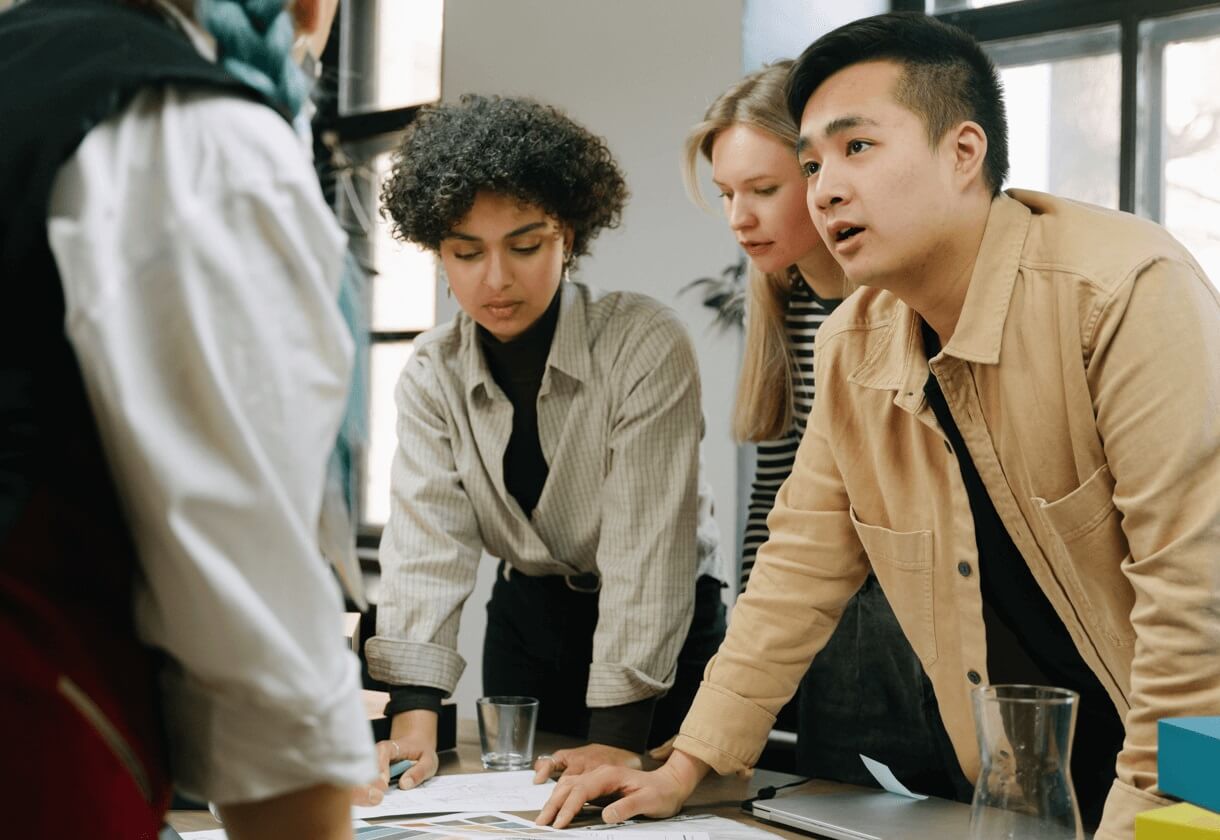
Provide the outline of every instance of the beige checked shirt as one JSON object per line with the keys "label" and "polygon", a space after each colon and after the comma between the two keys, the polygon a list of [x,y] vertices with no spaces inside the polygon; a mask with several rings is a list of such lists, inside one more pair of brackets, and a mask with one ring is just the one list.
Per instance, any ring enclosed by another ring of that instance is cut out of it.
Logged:
{"label": "beige checked shirt", "polygon": [[394,684],[433,686],[452,693],[466,663],[455,650],[461,606],[474,587],[477,565],[484,550],[526,575],[568,575],[597,572],[602,580],[587,697],[590,708],[620,705],[663,693],[672,685],[678,654],[692,618],[695,580],[701,574],[717,575],[717,534],[709,489],[701,476],[699,445],[703,427],[698,369],[689,337],[673,312],[647,296],[622,292],[600,293],[578,283],[565,283],[556,330],[538,396],[538,433],[550,471],[534,514],[528,518],[505,488],[502,459],[511,433],[512,405],[493,379],[477,340],[476,325],[465,313],[420,337],[396,389],[399,446],[392,468],[392,509],[380,548],[382,583],[377,630],[366,649],[371,675]]}

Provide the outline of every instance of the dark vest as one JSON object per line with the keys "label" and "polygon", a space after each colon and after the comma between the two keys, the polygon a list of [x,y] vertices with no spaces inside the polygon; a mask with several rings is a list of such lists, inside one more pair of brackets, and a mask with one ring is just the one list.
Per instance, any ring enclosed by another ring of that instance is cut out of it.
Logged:
{"label": "dark vest", "polygon": [[65,336],[62,285],[49,248],[45,223],[54,176],[94,126],[121,111],[141,89],[168,84],[226,91],[256,99],[255,93],[197,54],[189,40],[157,16],[107,0],[30,0],[0,15],[0,285],[5,303],[0,314],[0,625],[41,675],[43,664],[83,690],[135,753],[137,780],[153,807],[165,808],[169,792],[162,730],[156,697],[156,655],[138,643],[133,626],[132,590],[139,568],[128,528],[107,465],[73,351]]}

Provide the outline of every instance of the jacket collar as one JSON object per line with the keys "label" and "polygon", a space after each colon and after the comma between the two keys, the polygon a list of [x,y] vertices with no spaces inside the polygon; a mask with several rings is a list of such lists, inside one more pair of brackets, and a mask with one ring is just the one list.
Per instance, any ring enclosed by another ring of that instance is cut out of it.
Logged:
{"label": "jacket collar", "polygon": [[[963,360],[983,364],[999,363],[1004,328],[1032,213],[1027,207],[1003,192],[993,200],[981,244],[956,330],[942,352]],[[902,301],[893,296],[893,317],[885,328],[886,334],[849,378],[852,383],[871,388],[900,391],[897,401],[901,404],[910,399],[912,407],[918,404],[927,375],[927,366],[920,331],[920,316]]]}
{"label": "jacket collar", "polygon": [[[579,382],[586,382],[591,375],[592,367],[586,316],[587,292],[582,284],[564,281],[561,288],[560,309],[540,393],[549,391],[550,370],[554,369]],[[472,395],[481,387],[486,394],[493,393],[494,379],[479,343],[476,323],[463,312],[459,317],[460,345],[464,358],[465,378],[468,393]]]}

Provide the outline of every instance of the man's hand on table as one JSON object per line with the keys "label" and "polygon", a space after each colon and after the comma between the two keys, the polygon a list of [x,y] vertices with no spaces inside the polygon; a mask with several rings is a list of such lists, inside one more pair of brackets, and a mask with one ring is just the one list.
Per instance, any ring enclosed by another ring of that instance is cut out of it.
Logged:
{"label": "man's hand on table", "polygon": [[654,771],[647,772],[622,766],[602,766],[580,775],[566,774],[557,782],[555,790],[540,812],[536,824],[566,828],[588,801],[616,794],[621,798],[602,809],[601,818],[605,823],[618,823],[639,815],[660,818],[670,817],[677,813],[710,768],[706,763],[676,749],[666,764]]}
{"label": "man's hand on table", "polygon": [[378,777],[367,786],[353,789],[352,804],[359,806],[379,805],[388,789],[389,767],[396,762],[407,759],[415,763],[399,778],[398,788],[407,790],[417,786],[436,774],[439,764],[436,747],[437,741],[437,713],[426,710],[415,710],[398,714],[393,717],[390,740],[376,742],[376,749],[379,771]]}
{"label": "man's hand on table", "polygon": [[559,750],[551,755],[540,756],[536,761],[534,783],[542,784],[559,772],[564,777],[588,772],[599,767],[608,765],[639,770],[642,766],[641,757],[631,751],[602,744],[591,743],[578,748]]}

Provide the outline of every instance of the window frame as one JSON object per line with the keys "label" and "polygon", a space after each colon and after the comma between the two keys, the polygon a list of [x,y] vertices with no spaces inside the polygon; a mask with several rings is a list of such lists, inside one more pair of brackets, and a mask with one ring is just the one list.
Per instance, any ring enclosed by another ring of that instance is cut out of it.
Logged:
{"label": "window frame", "polygon": [[[1140,104],[1147,108],[1147,126],[1159,125],[1164,111],[1159,84],[1147,84],[1146,101],[1141,104],[1140,75],[1143,46],[1140,41],[1140,28],[1143,23],[1197,11],[1220,9],[1219,0],[1071,0],[1014,0],[1007,3],[981,8],[928,13],[932,17],[962,29],[982,43],[1014,39],[1117,24],[1120,32],[1120,73],[1119,209],[1130,212],[1151,208],[1160,212],[1144,214],[1159,222],[1163,215],[1163,200],[1159,167],[1140,161],[1140,141],[1146,139],[1145,156],[1150,160],[1159,153],[1160,142],[1156,132],[1149,131],[1146,138],[1141,137]],[[891,11],[913,11],[925,13],[925,0],[891,0]],[[1149,83],[1160,79],[1161,67],[1159,61],[1148,61]],[[1173,39],[1160,34],[1158,55],[1163,54],[1164,46]]]}

